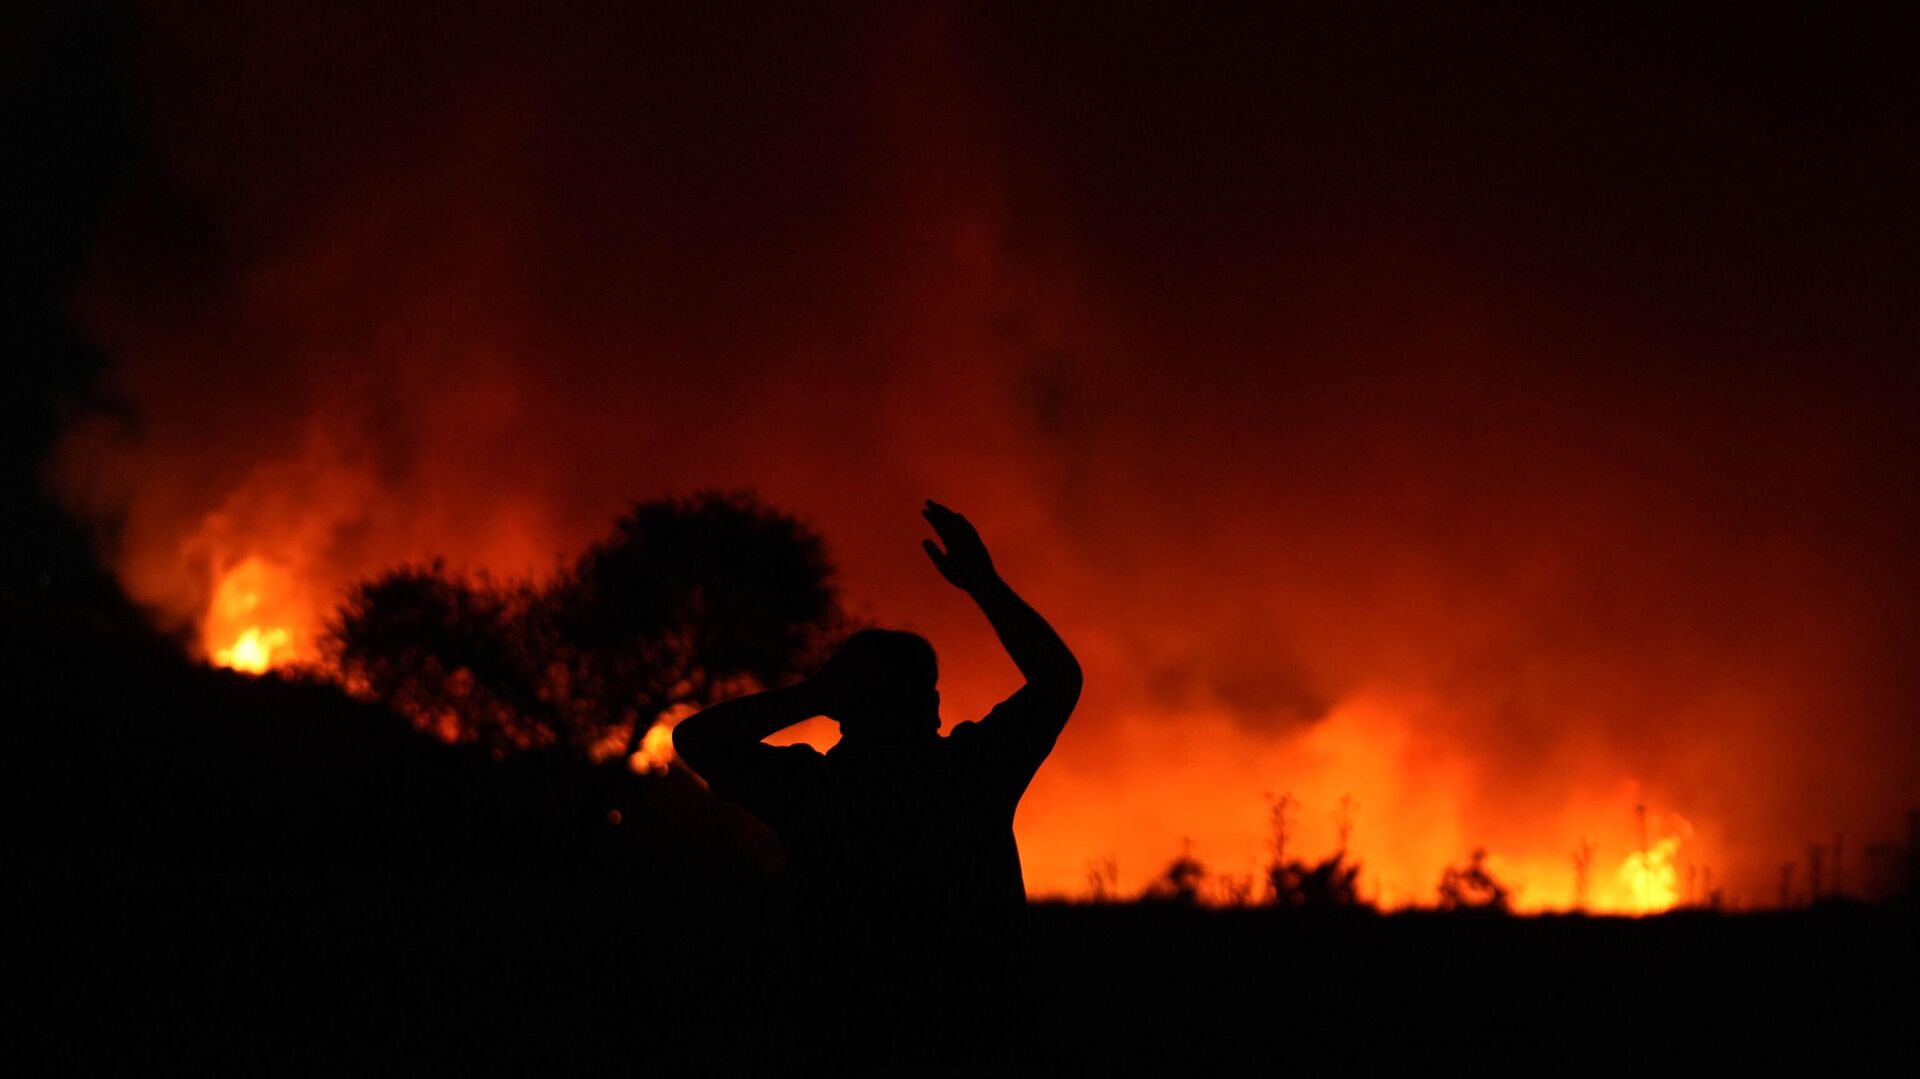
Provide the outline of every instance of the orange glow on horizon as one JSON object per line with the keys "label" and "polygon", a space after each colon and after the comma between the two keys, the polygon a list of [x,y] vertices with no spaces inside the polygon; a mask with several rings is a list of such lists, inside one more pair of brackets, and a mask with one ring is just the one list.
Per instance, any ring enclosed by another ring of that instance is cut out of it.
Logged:
{"label": "orange glow on horizon", "polygon": [[[1154,763],[1129,769],[1119,781],[1042,771],[1020,812],[1018,831],[1030,893],[1037,897],[1083,899],[1094,891],[1089,875],[1095,864],[1111,858],[1110,895],[1140,895],[1184,847],[1210,870],[1200,892],[1201,901],[1229,905],[1244,895],[1257,902],[1266,894],[1265,871],[1271,857],[1270,798],[1284,790],[1296,801],[1285,857],[1315,864],[1341,848],[1341,830],[1346,828],[1348,860],[1359,864],[1359,899],[1387,910],[1432,907],[1443,871],[1466,863],[1474,847],[1486,847],[1488,871],[1511,892],[1512,909],[1525,914],[1564,911],[1633,915],[1669,910],[1683,901],[1678,884],[1684,866],[1705,866],[1718,856],[1678,814],[1652,814],[1657,840],[1649,845],[1650,873],[1641,873],[1636,807],[1649,796],[1642,784],[1624,778],[1609,788],[1574,791],[1554,813],[1497,820],[1498,834],[1483,834],[1471,819],[1479,777],[1471,753],[1460,747],[1435,747],[1419,726],[1436,705],[1421,698],[1361,693],[1338,706],[1320,723],[1289,743],[1221,735],[1233,729],[1212,716],[1192,714],[1174,723],[1208,735],[1176,744],[1157,734],[1170,724],[1129,723],[1144,744],[1128,757]],[[1575,853],[1584,838],[1596,851],[1582,902]],[[1618,874],[1598,867],[1626,858]]]}

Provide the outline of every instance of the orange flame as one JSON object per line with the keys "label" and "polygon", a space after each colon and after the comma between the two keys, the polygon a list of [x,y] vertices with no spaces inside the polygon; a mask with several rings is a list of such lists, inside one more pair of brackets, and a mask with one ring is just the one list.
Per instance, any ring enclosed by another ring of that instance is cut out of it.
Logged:
{"label": "orange flame", "polygon": [[306,658],[308,628],[301,584],[288,571],[261,557],[250,556],[218,576],[202,626],[202,646],[215,665],[254,674]]}
{"label": "orange flame", "polygon": [[643,737],[640,749],[629,757],[629,766],[635,772],[656,774],[666,771],[674,757],[672,734],[673,722],[661,721],[649,728]]}
{"label": "orange flame", "polygon": [[283,654],[291,638],[287,630],[280,628],[263,629],[250,625],[230,647],[215,650],[213,658],[216,665],[252,674],[263,674],[273,666],[276,651]]}
{"label": "orange flame", "polygon": [[1655,913],[1672,909],[1680,900],[1676,859],[1681,840],[1679,835],[1669,835],[1652,844],[1646,850],[1631,852],[1620,865],[1618,878],[1627,902],[1625,913]]}

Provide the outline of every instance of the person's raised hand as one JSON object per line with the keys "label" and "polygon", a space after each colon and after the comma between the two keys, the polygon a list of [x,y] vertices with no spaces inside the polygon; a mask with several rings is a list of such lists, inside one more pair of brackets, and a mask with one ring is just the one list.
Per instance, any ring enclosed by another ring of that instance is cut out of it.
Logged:
{"label": "person's raised hand", "polygon": [[971,593],[995,581],[997,577],[988,551],[974,526],[962,515],[930,499],[925,502],[922,513],[941,541],[923,540],[923,547],[941,575],[954,586]]}

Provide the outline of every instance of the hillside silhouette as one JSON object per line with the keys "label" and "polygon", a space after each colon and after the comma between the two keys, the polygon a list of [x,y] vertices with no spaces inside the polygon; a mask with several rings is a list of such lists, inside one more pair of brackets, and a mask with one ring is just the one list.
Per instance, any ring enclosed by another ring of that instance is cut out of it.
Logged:
{"label": "hillside silhouette", "polygon": [[594,1046],[602,1008],[623,1011],[621,985],[639,986],[651,1021],[665,1023],[697,971],[730,961],[706,948],[697,969],[666,928],[690,916],[755,918],[779,852],[681,773],[648,776],[549,750],[497,760],[482,747],[446,745],[388,711],[351,700],[331,685],[237,675],[190,665],[160,642],[109,644],[87,633],[35,637],[34,680],[10,714],[33,717],[30,747],[39,826],[29,833],[27,901],[40,1004],[90,1032],[66,1051],[103,1065],[179,1059],[241,1070],[279,1060],[317,1071],[502,1060],[504,1032],[539,1028],[539,1046]]}

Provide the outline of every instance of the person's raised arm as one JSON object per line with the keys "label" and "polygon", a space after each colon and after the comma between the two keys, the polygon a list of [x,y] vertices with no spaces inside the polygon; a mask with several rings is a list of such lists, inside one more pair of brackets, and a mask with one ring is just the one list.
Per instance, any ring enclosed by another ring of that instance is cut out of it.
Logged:
{"label": "person's raised arm", "polygon": [[672,731],[675,752],[693,769],[706,777],[714,764],[746,751],[774,733],[826,712],[825,695],[815,681],[810,681],[720,702],[680,722]]}
{"label": "person's raised arm", "polygon": [[1070,650],[1050,625],[999,576],[975,527],[962,515],[929,499],[922,512],[945,546],[924,539],[923,546],[944,579],[969,594],[979,606],[1032,691],[1068,712],[1081,694],[1082,680],[1081,668]]}

